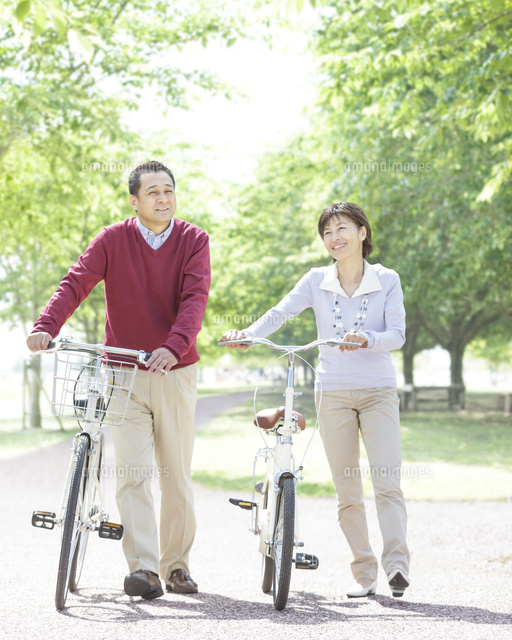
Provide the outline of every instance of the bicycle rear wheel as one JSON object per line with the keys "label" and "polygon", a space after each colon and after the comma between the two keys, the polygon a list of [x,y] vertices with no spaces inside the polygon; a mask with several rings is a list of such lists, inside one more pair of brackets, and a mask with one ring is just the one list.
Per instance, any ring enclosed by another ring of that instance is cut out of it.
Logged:
{"label": "bicycle rear wheel", "polygon": [[279,483],[280,491],[277,498],[276,513],[273,541],[273,595],[274,607],[278,610],[282,610],[286,605],[288,597],[291,576],[294,542],[295,498],[295,486],[293,477],[286,476],[281,478]]}
{"label": "bicycle rear wheel", "polygon": [[[82,515],[95,522],[99,527],[98,514],[101,516],[102,505],[97,489],[102,480],[103,442],[103,435],[100,433],[96,446],[94,457],[87,457],[84,468],[84,475],[89,476],[90,482],[84,483],[82,499]],[[78,532],[78,539],[71,565],[68,586],[70,591],[73,592],[77,590],[83,566],[89,534],[89,528],[84,528]]]}
{"label": "bicycle rear wheel", "polygon": [[80,535],[82,523],[82,516],[83,498],[86,494],[87,486],[86,460],[89,447],[89,435],[81,434],[78,438],[75,456],[75,461],[69,489],[68,498],[65,510],[58,572],[56,589],[55,602],[58,611],[64,608],[68,591],[71,570]]}

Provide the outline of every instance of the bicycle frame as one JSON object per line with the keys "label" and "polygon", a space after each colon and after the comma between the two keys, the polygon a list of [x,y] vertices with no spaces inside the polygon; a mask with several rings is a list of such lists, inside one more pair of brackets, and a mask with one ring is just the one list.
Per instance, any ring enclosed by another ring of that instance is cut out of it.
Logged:
{"label": "bicycle frame", "polygon": [[[285,391],[285,408],[284,417],[273,430],[276,438],[274,448],[260,449],[256,454],[253,467],[253,493],[252,500],[255,501],[256,469],[258,458],[263,456],[267,465],[265,482],[272,490],[268,492],[269,500],[267,506],[266,513],[259,514],[259,508],[253,509],[252,514],[251,530],[256,535],[260,535],[260,553],[272,556],[273,539],[270,529],[278,495],[280,491],[279,484],[280,477],[289,476],[294,478],[295,487],[297,486],[298,480],[293,452],[293,435],[300,433],[300,429],[297,425],[297,420],[293,413],[293,404],[294,398],[302,395],[294,391],[295,364],[294,352],[288,352],[288,360],[287,385]],[[295,546],[303,546],[303,543],[298,542],[298,513],[296,509],[295,516]],[[267,490],[265,485],[263,491]]]}
{"label": "bicycle frame", "polygon": [[56,354],[53,378],[52,413],[57,416],[71,418],[78,422],[81,430],[73,437],[72,452],[58,513],[35,511],[32,516],[32,524],[39,528],[53,529],[56,525],[62,527],[61,549],[56,590],[56,606],[59,610],[64,607],[68,590],[74,591],[77,587],[85,555],[89,533],[98,531],[100,538],[120,540],[124,529],[121,525],[109,522],[104,506],[104,494],[102,484],[102,429],[105,424],[120,425],[124,417],[136,373],[137,363],[143,363],[147,356],[145,352],[72,342],[69,337],[52,344],[47,352]]}
{"label": "bicycle frame", "polygon": [[[86,390],[86,397],[85,404],[81,401],[80,409],[84,412],[82,421],[75,416],[80,425],[80,431],[74,436],[72,446],[72,454],[65,482],[58,514],[55,520],[55,525],[62,525],[75,458],[79,435],[86,433],[90,442],[87,457],[87,473],[91,482],[87,483],[87,495],[83,497],[83,505],[87,506],[90,497],[96,490],[102,510],[92,516],[85,514],[80,526],[82,530],[97,531],[101,522],[108,519],[108,514],[104,509],[104,498],[99,465],[99,456],[101,452],[101,441],[104,422],[99,420],[99,411],[98,406],[105,393],[105,389],[109,382],[105,380],[105,372],[103,358],[104,352],[126,354],[128,350],[110,348],[106,348],[102,345],[94,345],[94,352],[89,351],[92,345],[71,342],[67,337],[61,341],[61,350],[70,354],[70,358],[81,350],[91,356],[91,363],[84,366],[78,376],[73,389],[73,402],[71,406],[65,395],[70,395],[70,390],[65,383],[59,391],[57,384],[59,380],[58,367],[63,362],[56,357],[54,362],[53,395],[52,412],[56,415],[66,417],[65,412],[71,408],[77,414],[77,405],[74,397],[77,383],[84,370],[86,380],[81,380]],[[68,375],[70,369],[76,368],[76,363],[66,362]],[[136,352],[139,362],[143,352]],[[82,367],[83,363],[79,361],[78,366]],[[57,351],[57,347],[48,351]],[[65,377],[64,382],[70,382]]]}
{"label": "bicycle frame", "polygon": [[[260,426],[259,419],[260,413],[256,414],[255,423],[259,427],[263,426],[266,431],[275,435],[275,446],[262,448],[257,451],[253,465],[253,488],[251,501],[230,499],[231,503],[245,509],[251,510],[251,530],[255,535],[259,535],[259,550],[263,557],[262,580],[262,590],[267,594],[273,585],[274,607],[279,611],[286,606],[288,597],[292,562],[299,569],[316,569],[318,565],[318,557],[298,552],[293,559],[294,550],[305,545],[299,540],[298,513],[295,502],[296,490],[302,465],[296,470],[293,452],[293,436],[306,426],[298,424],[305,419],[293,410],[294,398],[303,394],[294,391],[295,361],[295,353],[323,345],[332,347],[341,346],[353,346],[358,348],[362,345],[342,341],[338,339],[318,340],[303,346],[280,346],[266,339],[251,338],[217,343],[222,346],[231,344],[251,346],[257,344],[264,344],[276,350],[286,352],[288,357],[287,383],[284,394],[285,399],[284,413],[279,409],[271,410],[270,417],[265,416],[266,423]],[[256,483],[256,465],[260,457],[264,457],[267,465],[264,483]],[[262,494],[262,501],[256,501],[256,490]]]}

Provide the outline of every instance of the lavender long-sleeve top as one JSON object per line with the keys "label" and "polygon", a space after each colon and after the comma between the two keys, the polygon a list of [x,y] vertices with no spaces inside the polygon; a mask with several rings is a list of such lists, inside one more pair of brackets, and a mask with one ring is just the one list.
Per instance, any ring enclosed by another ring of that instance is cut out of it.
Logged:
{"label": "lavender long-sleeve top", "polygon": [[389,351],[401,348],[405,341],[405,312],[400,281],[398,273],[379,264],[371,265],[365,261],[364,275],[359,287],[352,297],[348,297],[339,283],[336,264],[326,267],[314,268],[304,275],[289,294],[248,328],[245,332],[247,336],[263,338],[274,332],[288,320],[309,307],[313,308],[315,314],[319,339],[336,338],[333,307],[336,295],[345,330],[349,331],[355,324],[365,293],[368,300],[364,325],[361,331],[368,339],[368,348],[342,352],[337,348],[319,346],[319,362],[316,389],[325,391],[346,390],[397,386],[395,369]]}

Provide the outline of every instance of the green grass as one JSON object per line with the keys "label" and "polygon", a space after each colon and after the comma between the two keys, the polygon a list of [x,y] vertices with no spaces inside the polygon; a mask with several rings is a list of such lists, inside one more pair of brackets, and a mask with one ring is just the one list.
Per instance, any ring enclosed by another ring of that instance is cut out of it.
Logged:
{"label": "green grass", "polygon": [[495,562],[502,564],[507,564],[512,563],[512,554],[500,554],[499,556],[495,557],[488,558],[488,563]]}
{"label": "green grass", "polygon": [[[402,486],[407,499],[420,500],[473,500],[508,499],[512,497],[512,425],[510,417],[490,412],[405,412],[401,414],[403,461]],[[214,419],[197,433],[193,476],[195,481],[212,488],[242,492],[242,498],[252,491],[252,466],[256,450],[265,445],[257,428],[252,425],[253,405],[251,400]],[[310,496],[335,496],[320,437],[317,431],[312,440],[304,462],[304,481],[299,484],[299,493]],[[304,395],[297,400],[296,408],[305,415],[308,425],[306,431],[294,438],[294,447],[297,464],[301,461],[315,422],[313,391],[301,389]],[[282,394],[264,390],[259,397],[256,409],[283,404]],[[367,496],[373,493],[367,459],[362,448],[363,487]],[[257,477],[261,478],[265,472],[262,460],[257,467]]]}
{"label": "green grass", "polygon": [[76,429],[64,431],[44,428],[46,429],[30,429],[11,431],[0,430],[0,457],[3,458],[14,456],[29,450],[50,446],[72,438],[76,432]]}
{"label": "green grass", "polygon": [[510,418],[498,413],[462,412],[427,412],[403,413],[401,418],[403,451],[404,458],[410,462],[425,461],[455,463],[465,465],[478,465],[500,467],[512,471],[512,423]]}
{"label": "green grass", "polygon": [[254,391],[254,389],[250,387],[232,386],[234,387],[216,386],[212,387],[208,386],[203,386],[199,383],[197,388],[198,398],[203,397],[215,395],[225,394],[240,393],[246,391]]}
{"label": "green grass", "polygon": [[[408,500],[499,500],[512,498],[512,419],[498,412],[474,412],[423,411],[402,413],[403,474],[402,487]],[[240,497],[245,497],[252,492],[252,471],[255,451],[266,445],[258,429],[253,426],[253,400],[232,407],[229,412],[216,418],[197,432],[193,469],[193,479],[206,487],[241,492]],[[72,437],[77,429],[60,431],[55,420],[46,417],[44,429],[21,429],[21,420],[0,420],[0,457],[10,457],[29,450],[52,445]],[[299,483],[299,494],[310,496],[335,496],[320,436],[315,432],[304,460],[303,482]],[[297,465],[302,461],[306,447],[312,435],[316,417],[312,390],[302,388],[303,396],[297,399],[296,408],[304,414],[308,425],[306,431],[294,437],[294,449]],[[257,409],[283,404],[282,393],[265,388],[258,394]],[[365,495],[373,493],[363,446],[362,452],[363,484]],[[239,388],[223,389],[205,387],[199,391],[202,396],[245,390]],[[260,458],[256,471],[257,478],[261,480],[265,470],[264,463]]]}

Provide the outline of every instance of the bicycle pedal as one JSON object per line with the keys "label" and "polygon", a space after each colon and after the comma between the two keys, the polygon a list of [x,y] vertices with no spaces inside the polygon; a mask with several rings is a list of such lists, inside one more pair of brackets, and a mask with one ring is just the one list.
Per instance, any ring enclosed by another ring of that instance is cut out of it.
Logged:
{"label": "bicycle pedal", "polygon": [[256,492],[263,494],[263,484],[265,484],[261,481],[257,483],[256,483],[254,487]]}
{"label": "bicycle pedal", "polygon": [[98,529],[99,537],[106,539],[120,540],[123,535],[123,527],[121,524],[117,524],[108,522],[102,522]]}
{"label": "bicycle pedal", "polygon": [[32,515],[31,522],[32,526],[39,528],[50,529],[48,530],[54,529],[55,523],[56,514],[52,512],[40,511],[34,511]]}
{"label": "bicycle pedal", "polygon": [[313,555],[302,553],[297,553],[295,560],[295,569],[316,570],[319,565],[319,561],[317,557]]}
{"label": "bicycle pedal", "polygon": [[251,510],[256,507],[258,506],[257,503],[250,501],[231,498],[230,497],[229,502],[232,504],[246,510]]}

